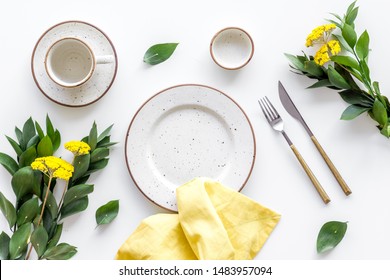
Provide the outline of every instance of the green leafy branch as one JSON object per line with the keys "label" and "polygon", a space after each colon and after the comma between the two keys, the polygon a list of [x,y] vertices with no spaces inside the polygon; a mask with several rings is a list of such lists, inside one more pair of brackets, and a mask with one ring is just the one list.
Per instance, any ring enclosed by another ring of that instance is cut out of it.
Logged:
{"label": "green leafy branch", "polygon": [[[65,243],[59,243],[63,229],[62,220],[70,216],[85,210],[88,205],[88,195],[94,191],[94,185],[86,183],[92,173],[99,171],[108,165],[110,148],[117,143],[111,141],[110,133],[112,125],[99,134],[95,123],[93,124],[89,134],[81,140],[91,147],[89,154],[74,157],[74,171],[72,176],[69,180],[59,203],[52,192],[56,186],[56,179],[45,176],[39,171],[31,169],[31,164],[38,158],[52,156],[58,149],[61,143],[61,133],[53,127],[51,120],[47,115],[46,120],[46,134],[38,123],[29,118],[24,124],[22,129],[15,127],[16,140],[6,136],[16,154],[16,159],[4,153],[0,153],[0,164],[12,175],[11,184],[15,197],[15,205],[0,192],[0,209],[7,221],[12,236],[3,231],[0,235],[0,259],[28,259],[32,248],[36,251],[38,259],[69,259],[77,253],[76,247]],[[28,247],[31,242],[30,250]]]}
{"label": "green leafy branch", "polygon": [[332,62],[325,66],[321,66],[316,64],[313,57],[305,54],[296,56],[289,54],[285,54],[291,63],[290,65],[295,73],[307,76],[308,78],[318,80],[308,88],[326,87],[338,91],[342,99],[349,104],[350,104],[341,115],[341,119],[346,120],[352,120],[366,111],[373,120],[378,123],[377,127],[384,136],[390,138],[390,104],[388,98],[382,95],[377,81],[372,81],[370,74],[370,69],[368,63],[370,38],[367,29],[358,36],[355,27],[355,20],[358,14],[359,8],[355,6],[356,0],[348,8],[344,16],[342,17],[336,14],[332,14],[336,19],[328,21],[336,25],[341,34],[333,34],[334,39],[338,41],[342,48],[342,53],[330,57]]}

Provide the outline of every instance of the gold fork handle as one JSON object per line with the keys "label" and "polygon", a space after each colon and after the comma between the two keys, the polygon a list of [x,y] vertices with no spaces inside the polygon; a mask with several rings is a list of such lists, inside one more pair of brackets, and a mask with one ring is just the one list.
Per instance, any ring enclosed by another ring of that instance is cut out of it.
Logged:
{"label": "gold fork handle", "polygon": [[292,144],[290,147],[294,153],[301,165],[312,182],[318,193],[325,204],[329,203],[330,202],[330,198],[329,197],[309,167],[295,146]]}
{"label": "gold fork handle", "polygon": [[327,164],[329,168],[338,182],[340,186],[345,194],[346,195],[350,195],[352,192],[332,162],[318,141],[314,135],[310,137],[311,138],[317,149],[320,153]]}

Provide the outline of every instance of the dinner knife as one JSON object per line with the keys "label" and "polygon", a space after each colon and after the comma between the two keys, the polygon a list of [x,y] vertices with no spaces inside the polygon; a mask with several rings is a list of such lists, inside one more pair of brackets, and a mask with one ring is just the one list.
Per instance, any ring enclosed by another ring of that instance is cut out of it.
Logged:
{"label": "dinner knife", "polygon": [[293,102],[281,82],[279,80],[278,86],[279,92],[279,96],[282,104],[288,113],[302,124],[308,134],[328,166],[345,194],[346,195],[350,195],[352,192],[326,153],[312,132]]}

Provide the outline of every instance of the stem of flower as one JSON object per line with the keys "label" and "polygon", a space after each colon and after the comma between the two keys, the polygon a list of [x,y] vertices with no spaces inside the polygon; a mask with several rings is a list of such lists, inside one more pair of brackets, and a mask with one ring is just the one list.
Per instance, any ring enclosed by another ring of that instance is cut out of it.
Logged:
{"label": "stem of flower", "polygon": [[62,206],[65,195],[68,188],[69,181],[68,180],[64,188],[61,199],[59,203],[58,211],[57,216],[58,217],[61,211]]}
{"label": "stem of flower", "polygon": [[[51,182],[53,177],[51,174],[49,177],[49,180],[46,192],[42,206],[42,207],[39,219],[38,220],[37,226],[39,226],[42,220],[45,208],[45,207],[47,200],[50,189]],[[25,260],[28,260],[30,256],[33,246],[31,245],[27,254]]]}
{"label": "stem of flower", "polygon": [[53,177],[51,176],[53,175],[50,175],[48,184],[47,189],[43,203],[40,215],[38,222],[37,226],[38,225],[39,226],[42,220],[44,211],[50,189],[51,182]]}
{"label": "stem of flower", "polygon": [[[63,202],[66,192],[68,189],[69,183],[69,179],[66,183],[66,184],[63,191],[61,199],[58,205],[58,212],[56,218],[56,219],[58,223],[58,218],[60,215]],[[72,162],[73,167],[74,165],[75,157],[77,156],[74,156]]]}

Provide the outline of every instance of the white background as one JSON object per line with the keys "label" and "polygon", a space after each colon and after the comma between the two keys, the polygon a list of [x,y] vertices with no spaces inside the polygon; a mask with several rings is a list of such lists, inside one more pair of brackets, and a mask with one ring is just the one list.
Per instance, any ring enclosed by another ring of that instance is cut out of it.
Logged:
{"label": "white background", "polygon": [[[154,1],[78,1],[74,0],[60,1],[3,1],[0,25],[2,38],[0,46],[1,63],[0,152],[14,154],[4,135],[14,137],[14,126],[21,127],[30,116],[43,125],[47,113],[62,135],[63,143],[87,135],[93,122],[97,122],[100,131],[113,123],[112,140],[120,142],[111,152],[109,166],[89,180],[96,185],[87,210],[65,221],[62,241],[77,246],[78,252],[73,259],[113,259],[119,247],[135,229],[143,218],[164,211],[147,200],[134,185],[127,170],[124,154],[125,136],[132,117],[143,102],[158,91],[177,84],[196,83],[212,86],[226,93],[238,102],[246,112],[252,123],[257,139],[257,157],[251,177],[242,192],[246,195],[281,214],[281,221],[255,259],[298,259],[305,260],[328,259],[388,259],[390,255],[388,238],[390,234],[390,187],[388,183],[390,163],[390,140],[380,135],[373,121],[367,116],[362,116],[353,121],[340,121],[339,117],[346,106],[336,92],[328,89],[312,90],[304,89],[312,83],[306,78],[291,73],[284,53],[299,54],[302,50],[311,53],[304,45],[307,34],[315,27],[324,23],[330,12],[343,14],[350,2],[335,0],[258,1],[252,0],[184,1],[176,0]],[[52,102],[39,91],[33,80],[30,67],[31,54],[37,40],[50,26],[66,20],[82,20],[97,26],[109,36],[116,48],[119,60],[117,77],[110,91],[96,103],[82,108],[68,108]],[[390,60],[388,32],[390,24],[387,1],[362,0],[357,3],[361,8],[355,24],[360,34],[366,27],[371,37],[370,69],[373,79],[380,82],[383,94],[390,94],[388,66]],[[252,61],[240,71],[227,71],[214,64],[209,53],[209,43],[214,33],[227,26],[238,26],[248,31],[254,40],[255,52]],[[332,199],[328,206],[323,204],[283,138],[268,126],[258,106],[257,99],[265,94],[273,101],[286,122],[286,130]],[[354,192],[350,197],[345,196],[302,127],[283,110],[277,95],[277,80],[281,80],[314,133]],[[332,252],[318,256],[315,245],[318,232],[323,223],[331,220],[348,221],[348,229],[344,240]],[[152,68],[141,62],[145,51],[151,45],[166,42],[180,42],[177,50],[169,60]],[[113,199],[120,199],[120,213],[112,224],[95,229],[95,211],[101,205]],[[9,173],[0,167],[0,190],[13,201]],[[0,229],[8,232],[5,219],[1,219]],[[62,148],[57,155],[66,153]]]}

